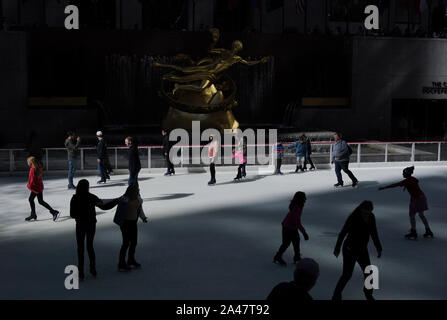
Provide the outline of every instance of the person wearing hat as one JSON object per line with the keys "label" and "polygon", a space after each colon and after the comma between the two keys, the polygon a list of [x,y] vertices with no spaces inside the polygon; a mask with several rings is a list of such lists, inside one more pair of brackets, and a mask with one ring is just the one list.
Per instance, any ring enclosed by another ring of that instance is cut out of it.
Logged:
{"label": "person wearing hat", "polygon": [[101,178],[97,183],[100,184],[102,183],[106,183],[106,180],[111,178],[110,177],[108,173],[107,174],[106,164],[108,156],[107,153],[107,148],[105,140],[104,140],[102,131],[97,131],[96,135],[98,140],[97,149],[97,158],[98,168],[99,174]]}
{"label": "person wearing hat", "polygon": [[424,225],[426,230],[423,236],[426,238],[430,237],[433,238],[433,233],[430,228],[428,221],[424,214],[424,211],[428,210],[427,198],[424,193],[420,188],[418,179],[412,177],[414,170],[414,166],[408,167],[403,170],[403,174],[404,180],[387,186],[381,187],[378,189],[381,190],[397,187],[402,187],[408,191],[410,195],[409,215],[410,219],[411,229],[409,233],[405,235],[406,238],[411,239],[417,239],[416,222],[415,216],[417,212]]}
{"label": "person wearing hat", "polygon": [[[274,307],[280,304],[284,307],[293,308],[299,308],[299,305],[293,303],[293,302],[304,301],[309,301],[313,300],[309,293],[316,283],[320,273],[318,264],[315,260],[308,258],[302,258],[296,265],[294,273],[294,280],[290,282],[283,282],[275,286],[267,298],[267,299]],[[280,311],[279,308],[273,311]],[[287,310],[281,309],[283,311]]]}

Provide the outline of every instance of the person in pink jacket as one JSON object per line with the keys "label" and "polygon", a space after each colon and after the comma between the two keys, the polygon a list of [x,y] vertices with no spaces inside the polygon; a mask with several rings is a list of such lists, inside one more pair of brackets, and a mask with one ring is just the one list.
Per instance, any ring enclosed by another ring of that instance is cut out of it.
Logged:
{"label": "person in pink jacket", "polygon": [[209,144],[207,145],[208,149],[208,155],[210,162],[210,169],[211,179],[208,183],[208,185],[213,185],[216,183],[215,172],[215,161],[217,157],[219,146],[218,141],[214,139],[214,136],[210,136],[209,139]]}
{"label": "person in pink jacket", "polygon": [[304,192],[299,191],[295,193],[295,194],[289,205],[289,211],[285,218],[282,222],[282,243],[278,251],[274,257],[272,262],[285,266],[286,262],[282,258],[283,253],[284,253],[290,245],[292,243],[294,250],[294,256],[293,261],[295,263],[301,259],[300,248],[300,239],[299,235],[298,230],[302,233],[305,240],[309,240],[309,237],[306,231],[301,222],[301,217],[303,208],[306,201],[306,196]]}
{"label": "person in pink jacket", "polygon": [[237,175],[234,179],[236,181],[240,180],[243,177],[245,177],[245,170],[246,160],[243,153],[243,150],[239,149],[238,151],[235,151],[235,149],[233,149],[232,154],[232,158],[237,160],[239,163]]}

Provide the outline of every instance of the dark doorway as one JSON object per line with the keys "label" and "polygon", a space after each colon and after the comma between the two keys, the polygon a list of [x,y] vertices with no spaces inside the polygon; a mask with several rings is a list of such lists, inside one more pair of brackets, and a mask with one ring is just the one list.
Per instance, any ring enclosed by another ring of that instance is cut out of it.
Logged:
{"label": "dark doorway", "polygon": [[442,140],[446,138],[447,134],[447,100],[410,99],[394,99],[392,102],[392,131],[394,139],[405,140]]}

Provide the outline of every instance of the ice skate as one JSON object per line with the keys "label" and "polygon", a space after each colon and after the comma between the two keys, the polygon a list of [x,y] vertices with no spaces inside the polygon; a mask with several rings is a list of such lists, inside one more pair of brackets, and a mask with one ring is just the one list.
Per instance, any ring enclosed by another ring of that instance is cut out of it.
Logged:
{"label": "ice skate", "polygon": [[211,179],[208,183],[208,185],[213,185],[217,182],[216,181],[215,179]]}
{"label": "ice skate", "polygon": [[431,230],[430,229],[426,229],[426,230],[423,236],[425,238],[433,238],[434,236]]}
{"label": "ice skate", "polygon": [[56,222],[56,221],[59,217],[60,216],[60,212],[56,210],[54,210],[50,213],[53,215],[53,221]]}
{"label": "ice skate", "polygon": [[295,255],[293,259],[293,263],[296,264],[297,262],[301,260],[301,255],[299,254],[297,255]]}
{"label": "ice skate", "polygon": [[282,266],[286,266],[288,264],[281,258],[283,257],[275,256],[273,259],[273,263],[278,264]]}
{"label": "ice skate", "polygon": [[337,183],[333,185],[335,186],[333,187],[337,187],[335,188],[339,187],[343,187],[343,183]]}
{"label": "ice skate", "polygon": [[139,263],[134,259],[130,260],[129,260],[127,264],[129,267],[134,268],[136,269],[141,268],[141,264]]}
{"label": "ice skate", "polygon": [[417,240],[417,233],[415,229],[411,229],[409,233],[405,235],[405,238],[408,239],[413,240]]}
{"label": "ice skate", "polygon": [[31,215],[29,217],[25,218],[25,222],[26,221],[36,220],[37,219],[37,215],[35,213],[31,213]]}
{"label": "ice skate", "polygon": [[121,272],[127,272],[131,270],[131,268],[125,263],[119,263],[118,266],[118,271]]}
{"label": "ice skate", "polygon": [[360,181],[356,180],[352,182],[352,186],[353,188],[357,186],[359,182]]}

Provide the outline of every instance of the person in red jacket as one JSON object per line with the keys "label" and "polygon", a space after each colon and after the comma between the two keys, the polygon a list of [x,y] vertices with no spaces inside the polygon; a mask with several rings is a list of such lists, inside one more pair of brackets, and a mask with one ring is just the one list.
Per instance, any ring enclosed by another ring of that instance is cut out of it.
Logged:
{"label": "person in red jacket", "polygon": [[416,220],[415,217],[417,212],[424,225],[426,230],[423,236],[426,238],[433,237],[433,233],[430,228],[428,221],[424,214],[424,211],[428,210],[427,198],[419,186],[418,179],[412,177],[414,170],[414,166],[411,167],[408,167],[403,170],[403,174],[404,180],[387,186],[381,187],[378,189],[381,190],[397,187],[402,187],[408,191],[410,195],[409,215],[410,219],[411,229],[409,233],[404,236],[408,239],[417,239],[416,224]]}
{"label": "person in red jacket", "polygon": [[50,211],[53,216],[53,221],[57,220],[59,216],[59,211],[55,210],[47,203],[43,199],[43,193],[44,187],[42,179],[42,174],[43,168],[34,156],[32,156],[27,159],[27,163],[30,168],[29,174],[29,178],[28,182],[27,187],[30,191],[29,201],[31,209],[31,215],[24,220],[28,221],[35,220],[37,219],[34,200],[37,196],[38,203]]}
{"label": "person in red jacket", "polygon": [[282,259],[282,255],[292,243],[294,250],[294,257],[293,259],[295,263],[301,259],[300,250],[300,239],[299,235],[298,230],[303,234],[305,241],[309,240],[309,236],[301,223],[301,217],[303,208],[306,201],[306,196],[304,192],[299,191],[295,193],[295,194],[289,205],[289,211],[282,223],[282,243],[278,251],[274,257],[272,262],[285,266],[286,262]]}

